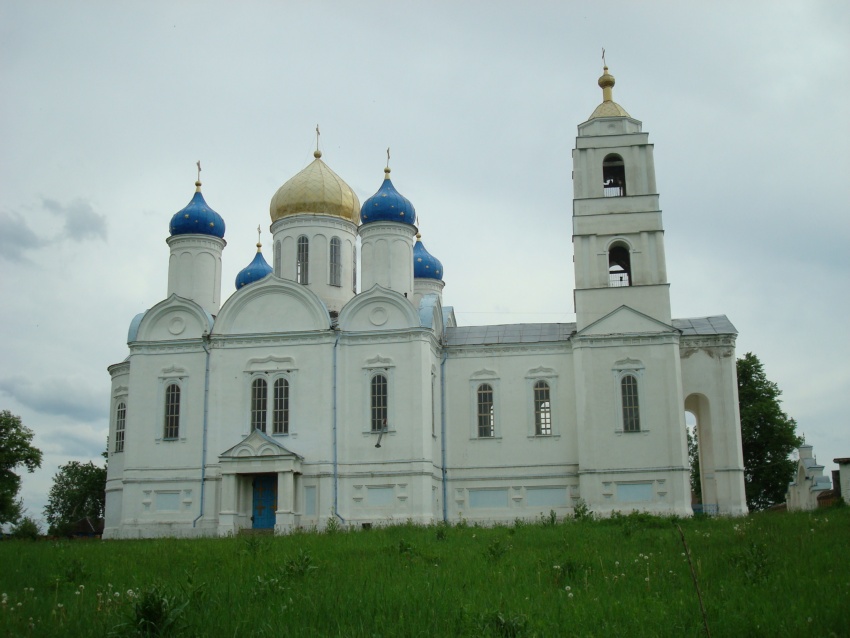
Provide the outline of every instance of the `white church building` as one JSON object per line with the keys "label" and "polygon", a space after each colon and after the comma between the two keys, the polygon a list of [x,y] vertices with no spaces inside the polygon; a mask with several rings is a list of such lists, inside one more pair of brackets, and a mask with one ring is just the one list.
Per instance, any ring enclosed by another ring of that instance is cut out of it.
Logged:
{"label": "white church building", "polygon": [[415,206],[397,191],[386,168],[382,186],[361,206],[353,190],[315,152],[315,160],[279,188],[271,200],[272,266],[261,253],[237,276],[236,289],[222,304],[221,275],[225,222],[204,200],[199,180],[192,201],[170,219],[168,296],[130,322],[127,359],[109,367],[112,400],[104,538],[227,535],[248,527],[284,533],[296,527],[378,524],[393,520],[498,522],[570,514],[580,502],[598,514],[636,510],[686,516],[692,514],[685,412],[696,417],[704,505],[722,514],[746,514],[735,358],[736,331],[725,315],[673,320],[652,146],[640,123],[611,99],[614,80],[606,68],[599,81],[604,100],[579,127],[573,158],[573,221],[576,323],[458,326],[452,308],[441,304],[446,273],[418,238]]}

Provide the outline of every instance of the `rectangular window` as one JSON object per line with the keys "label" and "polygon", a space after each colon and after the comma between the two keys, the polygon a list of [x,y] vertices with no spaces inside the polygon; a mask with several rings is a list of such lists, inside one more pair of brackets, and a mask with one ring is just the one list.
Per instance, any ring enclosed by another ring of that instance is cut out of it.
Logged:
{"label": "rectangular window", "polygon": [[117,405],[116,414],[115,448],[114,449],[114,453],[120,453],[124,451],[125,430],[126,416],[126,406],[124,402],[122,402]]}
{"label": "rectangular window", "polygon": [[493,437],[495,433],[495,422],[494,399],[493,388],[488,384],[483,384],[478,387],[477,394],[477,403],[478,409],[477,413],[478,431],[479,438]]}
{"label": "rectangular window", "polygon": [[331,238],[330,247],[330,260],[329,267],[330,269],[329,284],[333,286],[341,286],[342,273],[341,254],[341,240],[337,237]]}
{"label": "rectangular window", "polygon": [[163,439],[177,439],[179,436],[180,410],[180,402],[181,388],[176,384],[171,384],[166,387],[165,398],[164,431]]}
{"label": "rectangular window", "polygon": [[371,378],[371,431],[375,432],[379,432],[387,427],[388,405],[388,395],[387,378],[382,374],[377,374]]}
{"label": "rectangular window", "polygon": [[274,434],[289,434],[289,383],[286,379],[280,378],[274,382],[273,412],[272,417]]}
{"label": "rectangular window", "polygon": [[621,389],[623,425],[624,432],[640,432],[640,423],[637,380],[635,376],[631,375],[624,375],[621,381]]}

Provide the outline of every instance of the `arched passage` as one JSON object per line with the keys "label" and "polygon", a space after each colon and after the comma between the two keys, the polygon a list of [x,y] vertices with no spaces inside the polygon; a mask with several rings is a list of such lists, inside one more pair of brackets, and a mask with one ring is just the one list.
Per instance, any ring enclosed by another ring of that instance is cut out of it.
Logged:
{"label": "arched passage", "polygon": [[686,398],[684,407],[686,412],[686,423],[688,427],[693,427],[697,449],[697,455],[699,466],[699,480],[701,491],[701,510],[705,513],[712,514],[718,512],[717,495],[717,489],[714,472],[715,468],[714,450],[710,403],[704,395],[697,393],[693,393]]}

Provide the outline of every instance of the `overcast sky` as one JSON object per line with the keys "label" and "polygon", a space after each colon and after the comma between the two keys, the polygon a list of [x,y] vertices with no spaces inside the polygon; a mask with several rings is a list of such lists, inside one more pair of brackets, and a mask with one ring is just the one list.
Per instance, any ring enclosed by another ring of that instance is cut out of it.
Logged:
{"label": "overcast sky", "polygon": [[3,0],[0,7],[0,407],[21,416],[45,454],[42,470],[24,478],[22,493],[30,514],[40,519],[53,474],[62,462],[100,460],[108,429],[109,366],[125,358],[127,329],[133,316],[163,299],[167,290],[167,222],[191,199],[200,158],[205,199],[227,222],[222,298],[232,293],[234,276],[253,259],[258,223],[270,258],[269,202],[278,187],[311,161],[318,122],[324,159],[365,201],[380,185],[389,145],[394,185],[417,207],[424,244],[445,266],[444,304],[454,306],[460,325],[574,321],[571,227],[571,154],[577,128],[600,102],[601,47],[616,81],[613,98],[643,124],[654,144],[674,317],[726,314],[739,330],[737,353],[755,352],[783,391],[784,407],[828,470],[836,456],[850,456],[850,338],[845,325],[850,314],[850,194],[847,144],[850,139],[850,6],[845,2],[399,2],[50,2]]}

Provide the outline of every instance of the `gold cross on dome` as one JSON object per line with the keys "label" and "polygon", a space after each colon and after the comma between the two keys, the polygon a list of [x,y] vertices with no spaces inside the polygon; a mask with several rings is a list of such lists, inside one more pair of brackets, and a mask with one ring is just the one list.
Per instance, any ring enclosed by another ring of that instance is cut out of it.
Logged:
{"label": "gold cross on dome", "polygon": [[200,160],[198,160],[196,164],[197,164],[197,168],[198,174],[197,181],[200,181],[201,165]]}

